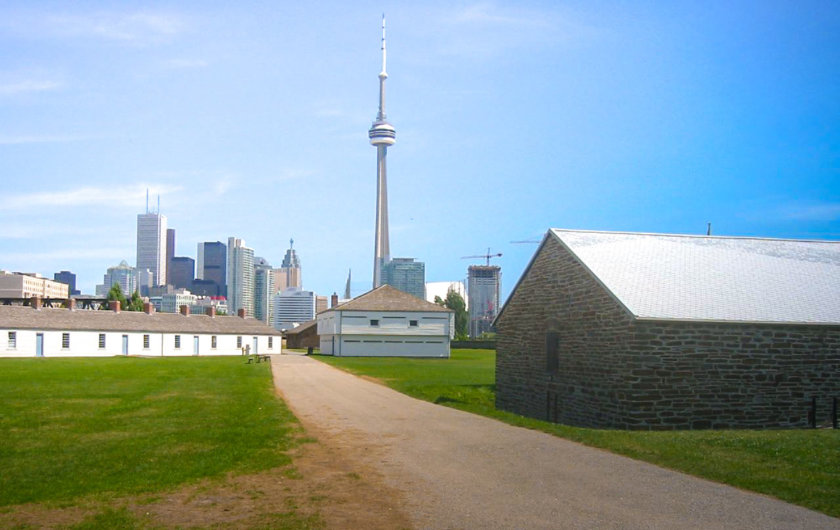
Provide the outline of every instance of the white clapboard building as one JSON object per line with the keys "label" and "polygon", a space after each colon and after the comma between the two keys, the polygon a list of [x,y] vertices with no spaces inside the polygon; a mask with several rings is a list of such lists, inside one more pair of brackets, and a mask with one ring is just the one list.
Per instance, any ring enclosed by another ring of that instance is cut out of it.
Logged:
{"label": "white clapboard building", "polygon": [[450,354],[450,342],[453,336],[454,324],[454,312],[444,307],[426,301],[401,291],[389,285],[383,285],[343,304],[319,313],[317,317],[318,334],[320,338],[320,350],[322,354],[341,356],[384,356],[448,358]]}
{"label": "white clapboard building", "polygon": [[118,301],[111,310],[74,309],[62,308],[42,307],[36,298],[30,306],[0,305],[0,357],[98,357],[123,355],[146,356],[239,355],[246,351],[253,354],[281,354],[281,334],[257,319],[241,316],[216,316],[212,310],[209,315],[191,314],[186,305],[180,313],[157,313],[148,302],[144,312],[120,311]]}

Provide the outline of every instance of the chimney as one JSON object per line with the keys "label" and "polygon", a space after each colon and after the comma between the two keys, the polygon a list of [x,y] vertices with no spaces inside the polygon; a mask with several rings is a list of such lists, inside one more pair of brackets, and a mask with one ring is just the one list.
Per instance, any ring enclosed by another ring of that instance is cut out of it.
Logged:
{"label": "chimney", "polygon": [[243,318],[243,319],[246,318],[246,312],[245,308],[240,308],[237,313],[238,317]]}
{"label": "chimney", "polygon": [[121,309],[121,305],[120,301],[116,300],[114,300],[109,302],[110,307],[112,308],[114,313],[120,313]]}
{"label": "chimney", "polygon": [[76,308],[76,300],[73,298],[68,298],[67,301],[67,309],[73,312]]}
{"label": "chimney", "polygon": [[205,314],[212,318],[216,317],[216,306],[211,305],[206,308]]}
{"label": "chimney", "polygon": [[143,307],[144,314],[145,313],[150,315],[155,313],[155,307],[153,303],[149,302],[144,302]]}
{"label": "chimney", "polygon": [[329,307],[333,308],[337,306],[338,304],[338,297],[337,293],[334,292],[331,297],[331,306]]}
{"label": "chimney", "polygon": [[187,305],[181,305],[180,308],[180,313],[185,316],[189,316],[190,314],[190,307]]}
{"label": "chimney", "polygon": [[31,297],[31,305],[33,309],[40,310],[42,306],[42,301],[40,297],[36,295]]}

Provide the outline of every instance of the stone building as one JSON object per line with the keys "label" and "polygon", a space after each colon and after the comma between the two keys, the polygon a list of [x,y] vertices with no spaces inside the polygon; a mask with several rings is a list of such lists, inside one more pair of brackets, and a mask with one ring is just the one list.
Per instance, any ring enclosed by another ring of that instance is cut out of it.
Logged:
{"label": "stone building", "polygon": [[317,331],[317,320],[313,319],[298,326],[285,331],[286,347],[290,349],[300,349],[304,348],[309,349],[320,348],[320,340]]}
{"label": "stone building", "polygon": [[663,429],[801,427],[809,425],[812,403],[816,403],[814,421],[823,425],[831,420],[833,398],[840,397],[840,242],[554,230],[550,230],[497,318],[497,407],[524,415],[574,425],[600,428]]}

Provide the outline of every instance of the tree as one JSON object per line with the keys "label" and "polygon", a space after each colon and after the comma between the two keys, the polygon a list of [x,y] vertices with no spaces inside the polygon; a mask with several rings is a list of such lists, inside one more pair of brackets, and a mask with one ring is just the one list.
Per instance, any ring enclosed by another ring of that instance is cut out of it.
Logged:
{"label": "tree", "polygon": [[445,306],[445,301],[442,299],[437,295],[435,295],[434,299],[434,303],[438,305],[446,307]]}
{"label": "tree", "polygon": [[443,302],[443,305],[455,312],[455,340],[467,340],[467,329],[468,317],[466,309],[466,303],[459,293],[453,290],[448,290],[446,298]]}
{"label": "tree", "polygon": [[128,302],[126,309],[129,311],[144,311],[144,300],[140,297],[139,293],[136,289],[132,294]]}
{"label": "tree", "polygon": [[122,309],[127,307],[126,299],[120,286],[118,283],[114,283],[110,289],[107,295],[108,304],[108,308],[112,307],[111,306],[110,302],[115,301],[119,301]]}

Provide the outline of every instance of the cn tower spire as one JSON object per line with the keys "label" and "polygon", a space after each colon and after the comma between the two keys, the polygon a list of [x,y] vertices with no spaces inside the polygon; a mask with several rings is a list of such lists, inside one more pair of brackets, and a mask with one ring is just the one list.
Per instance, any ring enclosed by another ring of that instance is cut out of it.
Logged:
{"label": "cn tower spire", "polygon": [[386,62],[386,38],[385,17],[383,13],[382,22],[382,36],[381,41],[382,63],[381,71],[379,75],[380,85],[379,110],[377,116],[377,120],[386,120],[385,107],[385,80],[387,79]]}
{"label": "cn tower spire", "polygon": [[395,128],[386,120],[385,107],[385,82],[387,78],[386,61],[385,17],[383,13],[382,22],[382,39],[381,43],[382,59],[382,69],[379,75],[379,107],[377,116],[369,131],[370,143],[377,148],[377,188],[374,265],[373,282],[373,288],[379,287],[382,283],[382,266],[390,260],[388,221],[387,194],[387,171],[386,167],[387,147],[395,143]]}

